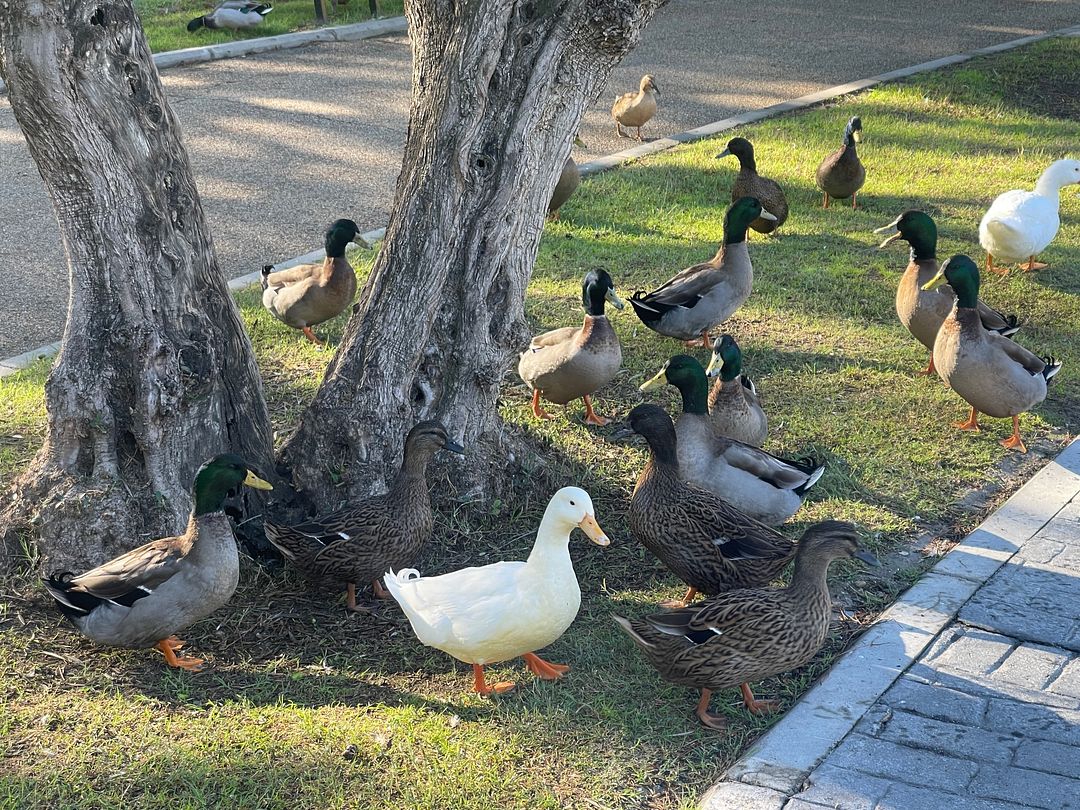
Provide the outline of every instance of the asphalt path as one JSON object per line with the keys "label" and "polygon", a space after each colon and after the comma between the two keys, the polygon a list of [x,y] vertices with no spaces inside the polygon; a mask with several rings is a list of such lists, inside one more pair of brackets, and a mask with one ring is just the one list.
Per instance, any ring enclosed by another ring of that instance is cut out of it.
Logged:
{"label": "asphalt path", "polygon": [[[342,215],[355,219],[364,231],[385,225],[399,167],[410,101],[411,57],[407,38],[393,36],[348,43],[330,43],[162,71],[166,92],[179,119],[223,268],[230,278],[320,247],[324,224]],[[647,138],[661,137],[838,84],[960,52],[1080,23],[1080,1],[1007,2],[970,0],[956,2],[853,0],[825,3],[808,0],[752,4],[715,0],[674,0],[661,11],[584,118],[581,136],[589,149],[574,153],[581,161],[625,149],[631,142],[616,137],[609,112],[615,94],[635,89],[642,73],[653,73],[662,91],[660,111],[644,132]],[[0,353],[2,359],[60,338],[67,302],[67,266],[52,208],[5,96],[0,99]]]}

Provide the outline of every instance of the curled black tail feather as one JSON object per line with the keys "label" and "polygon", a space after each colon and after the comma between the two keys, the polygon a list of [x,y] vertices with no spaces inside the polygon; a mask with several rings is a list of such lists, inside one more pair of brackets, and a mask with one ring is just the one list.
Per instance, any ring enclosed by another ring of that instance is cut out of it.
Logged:
{"label": "curled black tail feather", "polygon": [[48,577],[42,579],[42,583],[56,602],[59,610],[70,620],[74,623],[76,619],[84,617],[101,604],[103,600],[86,592],[73,588],[71,582],[74,576],[71,572],[54,572]]}
{"label": "curled black tail feather", "polygon": [[1061,361],[1057,360],[1052,356],[1047,356],[1042,358],[1045,364],[1042,375],[1047,382],[1053,379],[1061,369],[1062,365]]}

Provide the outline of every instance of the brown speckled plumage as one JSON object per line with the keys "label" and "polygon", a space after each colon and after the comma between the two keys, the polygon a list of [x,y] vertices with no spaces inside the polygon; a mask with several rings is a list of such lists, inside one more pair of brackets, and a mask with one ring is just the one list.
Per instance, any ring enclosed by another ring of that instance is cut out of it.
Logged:
{"label": "brown speckled plumage", "polygon": [[727,147],[721,156],[732,155],[736,156],[740,164],[740,170],[732,187],[731,198],[732,203],[743,197],[752,197],[757,199],[764,209],[776,217],[775,221],[757,218],[749,226],[760,233],[771,233],[781,226],[787,219],[789,211],[788,203],[782,189],[778,183],[770,178],[758,174],[753,146],[750,141],[743,138],[733,138],[728,142]]}

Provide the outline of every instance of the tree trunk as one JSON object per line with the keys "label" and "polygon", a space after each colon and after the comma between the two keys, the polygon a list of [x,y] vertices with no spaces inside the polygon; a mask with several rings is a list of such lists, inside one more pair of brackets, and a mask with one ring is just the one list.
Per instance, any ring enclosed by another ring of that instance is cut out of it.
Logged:
{"label": "tree trunk", "polygon": [[20,539],[34,537],[47,569],[76,569],[99,562],[154,537],[182,531],[192,504],[190,490],[196,468],[214,453],[230,450],[264,466],[272,457],[269,421],[252,349],[221,274],[177,122],[167,102],[131,0],[0,0],[0,66],[15,114],[53,202],[69,262],[70,296],[62,349],[45,386],[49,423],[45,446],[8,494],[0,520],[0,535],[10,555]]}
{"label": "tree trunk", "polygon": [[518,0],[405,0],[413,49],[413,100],[403,163],[383,248],[316,397],[282,450],[282,462],[292,470],[294,484],[322,510],[382,488],[399,463],[404,434],[418,420],[437,417],[466,445],[467,455],[455,473],[455,484],[476,495],[487,495],[512,455],[496,407],[501,380],[529,341],[522,310],[549,200],[584,110],[664,0]]}

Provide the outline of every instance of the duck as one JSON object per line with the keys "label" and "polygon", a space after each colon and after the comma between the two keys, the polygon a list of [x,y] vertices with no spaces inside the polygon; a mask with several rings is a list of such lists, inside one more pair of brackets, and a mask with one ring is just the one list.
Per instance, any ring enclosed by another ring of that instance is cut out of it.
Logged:
{"label": "duck", "polygon": [[996,197],[979,224],[979,242],[986,252],[986,268],[988,272],[1007,273],[1007,269],[998,267],[994,262],[1020,263],[1023,270],[1028,271],[1046,268],[1047,264],[1036,261],[1036,257],[1054,240],[1060,225],[1059,208],[1060,190],[1069,185],[1080,184],[1080,160],[1063,159],[1054,162],[1042,173],[1033,191],[1015,189],[1006,192]]}
{"label": "duck", "polygon": [[195,672],[204,669],[205,660],[177,653],[185,645],[175,634],[213,613],[230,599],[238,584],[239,562],[236,540],[224,507],[226,498],[241,485],[269,491],[273,486],[259,476],[252,465],[237,455],[228,453],[215,456],[200,467],[193,480],[193,508],[184,533],[151,541],[77,576],[69,572],[55,572],[41,581],[60,611],[84,636],[99,644],[134,649],[159,649],[169,666]]}
{"label": "duck", "polygon": [[880,565],[872,553],[861,547],[855,525],[832,519],[812,525],[799,541],[791,583],[785,588],[749,588],[733,590],[688,607],[632,620],[613,613],[614,622],[629,636],[665,681],[701,690],[695,714],[703,726],[715,730],[725,730],[727,723],[722,715],[709,711],[712,691],[739,686],[746,709],[757,716],[776,709],[776,702],[756,700],[749,683],[796,669],[809,662],[823,646],[830,628],[831,602],[827,582],[827,570],[835,560],[856,559],[874,567]]}
{"label": "duck", "polygon": [[753,279],[753,269],[746,243],[747,228],[757,218],[774,219],[773,215],[764,209],[755,197],[742,197],[730,206],[725,215],[723,243],[711,260],[686,268],[652,292],[636,291],[630,299],[634,311],[645,326],[660,334],[692,343],[699,338],[705,348],[711,347],[710,330],[730,317],[750,295]]}
{"label": "duck", "polygon": [[816,172],[816,180],[818,187],[824,192],[824,209],[829,207],[830,198],[840,199],[851,197],[853,211],[857,206],[857,193],[865,183],[866,171],[858,155],[856,145],[862,141],[862,123],[860,117],[856,116],[850,119],[845,128],[843,146],[823,159]]}
{"label": "duck", "polygon": [[636,128],[636,136],[638,141],[642,141],[641,128],[656,114],[660,92],[654,78],[646,73],[639,82],[639,89],[636,93],[630,92],[617,96],[610,112],[614,120],[618,137],[630,137],[621,130],[623,126]]}
{"label": "duck", "polygon": [[419,641],[472,666],[474,677],[473,690],[482,695],[507,692],[515,687],[513,682],[486,683],[484,666],[521,656],[529,670],[542,679],[556,680],[569,671],[569,666],[543,660],[535,653],[559,639],[572,623],[580,607],[580,590],[569,553],[569,536],[577,527],[595,544],[608,547],[610,540],[597,523],[591,496],[581,488],[568,486],[557,491],[547,505],[531,552],[526,561],[502,561],[485,566],[465,568],[439,576],[421,577],[414,568],[385,573],[384,585],[404,611]]}
{"label": "duck", "polygon": [[689,587],[683,599],[669,604],[681,607],[690,603],[698,593],[715,594],[739,587],[755,587],[766,584],[778,575],[792,558],[795,546],[775,529],[758,521],[714,493],[685,482],[680,475],[676,431],[668,414],[655,404],[640,404],[630,411],[625,427],[615,432],[611,438],[616,440],[635,433],[643,437],[649,446],[650,458],[638,477],[628,512],[630,533]]}
{"label": "duck", "polygon": [[261,277],[263,307],[274,317],[293,328],[300,329],[311,343],[321,347],[323,343],[313,332],[311,327],[337,316],[351,304],[357,288],[355,273],[345,256],[346,247],[351,241],[364,247],[371,247],[359,234],[359,228],[353,220],[339,218],[327,229],[324,242],[326,255],[322,263],[306,264],[275,272],[272,265],[264,266]]}
{"label": "duck", "polygon": [[740,347],[732,335],[725,333],[714,341],[710,362],[706,370],[706,377],[717,379],[709,392],[708,409],[713,429],[716,433],[755,447],[762,447],[767,436],[768,422],[760,403],[756,386],[751,378],[742,373],[742,355]]}
{"label": "duck", "polygon": [[540,398],[564,405],[580,397],[586,405],[586,424],[601,426],[608,423],[607,419],[596,414],[592,406],[591,395],[611,381],[619,371],[622,361],[620,342],[605,313],[605,302],[609,302],[617,309],[623,309],[624,303],[614,291],[614,283],[609,273],[603,269],[588,271],[582,282],[582,303],[586,313],[581,327],[564,327],[533,336],[528,349],[520,354],[518,369],[519,376],[532,391],[532,413],[539,419],[553,418],[541,407]]}
{"label": "duck", "polygon": [[800,508],[807,494],[824,472],[825,466],[812,460],[798,461],[776,457],[759,448],[718,433],[707,409],[708,385],[704,369],[696,359],[687,355],[676,355],[652,378],[639,387],[643,393],[669,383],[682,393],[683,409],[675,425],[679,472],[684,481],[709,491],[732,504],[749,517],[768,525],[776,525],[787,520]]}
{"label": "duck", "polygon": [[[952,309],[955,296],[953,291],[946,283],[930,291],[921,289],[940,271],[936,255],[937,227],[931,216],[919,210],[907,210],[887,225],[874,230],[875,234],[895,231],[878,246],[883,249],[896,240],[903,239],[910,244],[910,260],[897,288],[895,307],[899,320],[919,342],[931,352],[929,364],[919,375],[934,374],[933,348],[938,331]],[[983,327],[1004,337],[1010,337],[1020,329],[1017,316],[1004,314],[986,304],[980,298],[977,302],[978,315]]]}
{"label": "duck", "polygon": [[776,181],[758,174],[756,166],[754,147],[750,141],[741,137],[735,137],[728,141],[725,149],[715,157],[719,159],[733,154],[738,160],[741,167],[731,191],[731,202],[744,197],[751,197],[760,201],[763,208],[773,215],[774,219],[757,218],[750,223],[750,227],[755,231],[766,234],[776,231],[787,219],[789,210],[787,200],[781,187]]}
{"label": "duck", "polygon": [[[559,220],[559,209],[573,194],[581,183],[580,171],[572,156],[568,155],[548,205],[548,218],[552,220]],[[583,141],[575,135],[573,145],[579,148],[587,148]]]}
{"label": "duck", "polygon": [[269,522],[264,524],[267,539],[293,565],[309,577],[318,581],[346,585],[346,610],[362,612],[356,601],[356,586],[370,583],[377,598],[387,599],[389,595],[382,586],[381,577],[387,570],[412,564],[433,531],[434,524],[426,477],[428,465],[436,453],[441,450],[464,455],[465,449],[450,438],[446,428],[439,421],[425,420],[416,424],[406,436],[401,466],[386,493],[361,500],[341,510],[292,526]]}
{"label": "duck", "polygon": [[202,27],[211,30],[225,29],[232,30],[241,30],[250,29],[261,25],[264,19],[274,8],[268,3],[251,2],[247,0],[223,0],[212,12],[192,19],[187,25],[187,30],[192,33]]}
{"label": "duck", "polygon": [[953,425],[961,430],[979,431],[978,416],[980,412],[995,418],[1013,417],[1013,434],[1000,442],[1004,447],[1026,453],[1027,449],[1020,436],[1018,415],[1029,410],[1046,398],[1048,382],[1060,371],[1062,364],[1051,357],[1041,358],[1009,339],[983,328],[977,307],[980,280],[977,266],[967,255],[958,254],[943,263],[937,275],[923,286],[923,290],[932,290],[947,282],[955,292],[956,301],[937,334],[933,351],[935,368],[941,379],[972,407],[968,421]]}

